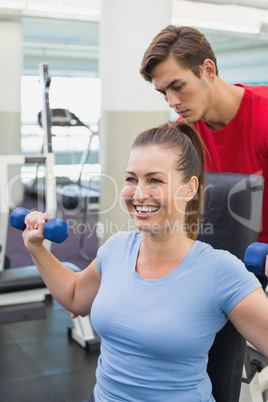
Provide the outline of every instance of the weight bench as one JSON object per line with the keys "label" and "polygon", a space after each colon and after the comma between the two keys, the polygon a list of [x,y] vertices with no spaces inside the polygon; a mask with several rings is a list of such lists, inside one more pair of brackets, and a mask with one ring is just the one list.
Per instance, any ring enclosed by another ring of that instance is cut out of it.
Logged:
{"label": "weight bench", "polygon": [[46,312],[45,305],[43,302],[49,293],[36,267],[34,266],[29,266],[27,267],[0,271],[0,324],[6,324],[21,321],[41,319],[46,317]]}
{"label": "weight bench", "polygon": [[[0,271],[0,325],[23,321],[42,319],[46,318],[46,310],[45,301],[48,296],[51,296],[49,290],[47,289],[39,272],[35,265],[17,268]],[[74,328],[68,328],[68,336],[89,352],[94,352],[99,350],[99,342],[96,338],[90,322],[89,317],[78,317],[73,320]],[[65,266],[75,272],[80,272],[80,269],[75,265],[69,262],[62,262]]]}

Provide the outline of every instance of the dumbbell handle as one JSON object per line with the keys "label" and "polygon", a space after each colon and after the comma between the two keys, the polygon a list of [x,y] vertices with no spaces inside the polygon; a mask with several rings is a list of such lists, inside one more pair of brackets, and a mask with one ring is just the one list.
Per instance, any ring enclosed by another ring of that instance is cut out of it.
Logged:
{"label": "dumbbell handle", "polygon": [[[52,218],[46,222],[44,227],[44,231],[43,233],[45,238],[49,240],[57,243],[61,243],[66,240],[69,234],[69,228],[66,222],[59,220],[55,218]],[[10,218],[10,222],[11,226],[18,229],[23,231],[26,227],[25,222],[25,218],[28,213],[32,212],[26,208],[18,207],[11,213]]]}
{"label": "dumbbell handle", "polygon": [[268,272],[265,271],[266,259],[267,254],[268,256],[268,244],[259,242],[255,242],[253,243],[247,247],[244,258],[244,263],[249,271],[262,276],[268,277]]}

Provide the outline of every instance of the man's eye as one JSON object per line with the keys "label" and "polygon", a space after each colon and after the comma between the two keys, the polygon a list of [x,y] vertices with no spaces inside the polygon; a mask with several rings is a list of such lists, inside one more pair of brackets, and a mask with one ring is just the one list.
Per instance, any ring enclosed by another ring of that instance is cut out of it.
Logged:
{"label": "man's eye", "polygon": [[182,89],[182,85],[178,86],[174,87],[174,88],[176,91],[180,91]]}

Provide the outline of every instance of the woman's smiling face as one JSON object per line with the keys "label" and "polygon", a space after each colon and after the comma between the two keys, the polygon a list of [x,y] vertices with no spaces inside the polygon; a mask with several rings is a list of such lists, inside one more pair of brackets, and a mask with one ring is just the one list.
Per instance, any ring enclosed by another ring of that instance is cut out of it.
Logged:
{"label": "woman's smiling face", "polygon": [[129,212],[135,223],[137,229],[145,233],[156,234],[165,233],[166,231],[175,230],[178,224],[180,225],[184,223],[186,206],[189,199],[189,187],[188,183],[184,183],[181,173],[176,170],[177,161],[179,156],[173,149],[166,148],[155,145],[135,148],[131,151],[125,176],[125,181],[123,191],[123,197]]}

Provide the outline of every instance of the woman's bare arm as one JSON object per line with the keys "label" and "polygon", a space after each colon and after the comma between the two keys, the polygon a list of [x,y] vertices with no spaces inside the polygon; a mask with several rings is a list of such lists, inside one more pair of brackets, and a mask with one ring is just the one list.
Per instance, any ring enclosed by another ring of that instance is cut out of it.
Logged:
{"label": "woman's bare arm", "polygon": [[96,259],[84,270],[78,275],[66,267],[50,253],[43,244],[43,231],[45,223],[50,217],[46,214],[42,214],[37,212],[33,212],[25,217],[26,228],[23,233],[23,237],[26,248],[27,248],[45,283],[54,298],[66,309],[77,315],[86,315],[90,313],[91,306],[100,286],[101,276],[97,268]]}
{"label": "woman's bare arm", "polygon": [[249,294],[240,301],[231,311],[228,316],[231,321],[244,338],[250,342],[259,351],[268,358],[268,299],[262,288],[260,287]]}

